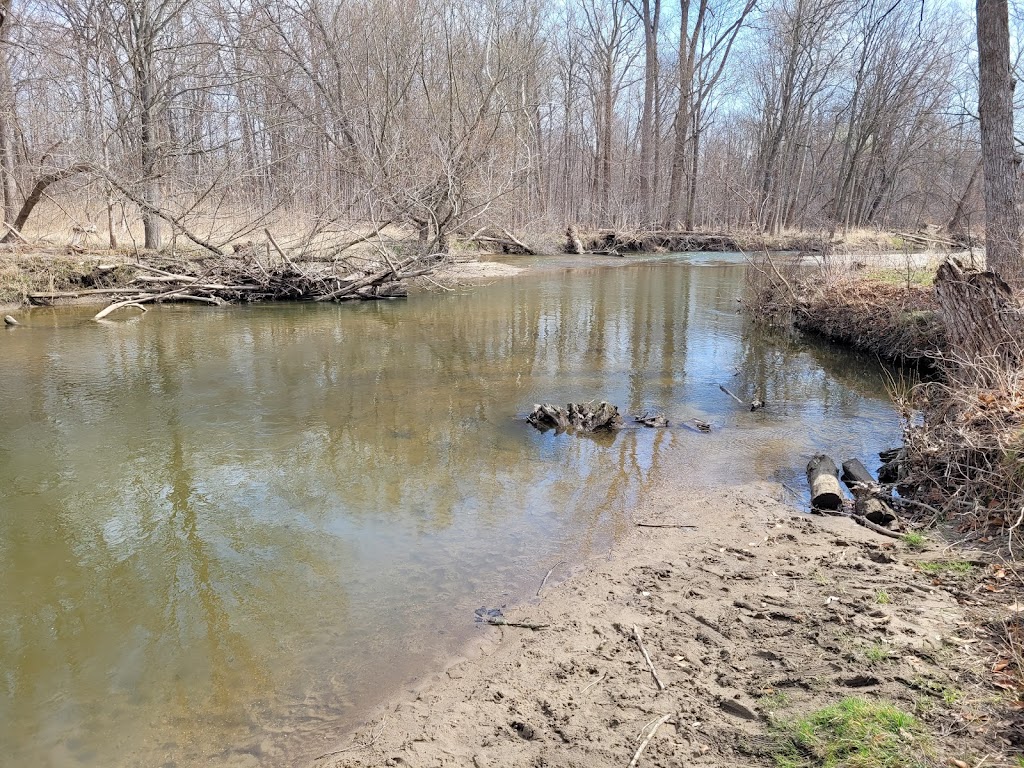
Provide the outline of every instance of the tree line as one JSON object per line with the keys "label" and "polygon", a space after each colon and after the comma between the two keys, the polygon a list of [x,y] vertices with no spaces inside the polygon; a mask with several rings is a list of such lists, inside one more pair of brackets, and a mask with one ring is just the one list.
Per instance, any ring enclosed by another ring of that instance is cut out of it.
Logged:
{"label": "tree line", "polygon": [[443,248],[452,233],[477,231],[487,225],[552,231],[570,223],[621,228],[799,230],[846,232],[859,228],[914,229],[932,225],[960,237],[984,226],[974,19],[954,3],[913,0],[328,0],[0,0],[0,185],[8,240],[20,237],[38,203],[61,210],[73,224],[104,229],[115,246],[142,221],[140,246],[159,248],[172,235],[215,249],[270,220],[285,221],[308,235],[357,222],[413,228],[428,247]]}

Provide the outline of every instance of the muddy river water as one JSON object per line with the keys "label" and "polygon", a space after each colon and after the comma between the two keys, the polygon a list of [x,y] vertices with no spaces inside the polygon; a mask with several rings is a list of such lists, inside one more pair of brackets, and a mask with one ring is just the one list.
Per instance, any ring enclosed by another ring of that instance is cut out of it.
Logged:
{"label": "muddy river water", "polygon": [[[899,426],[877,363],[814,342],[767,338],[748,326],[739,311],[744,268],[740,257],[701,255],[534,272],[468,290],[415,296],[406,302],[351,305],[163,306],[111,322],[91,322],[92,308],[36,309],[0,335],[0,763],[18,767],[245,766],[298,764],[334,745],[341,730],[480,632],[473,610],[530,598],[552,564],[556,581],[583,558],[603,553],[632,525],[631,506],[658,477],[695,485],[768,478],[802,491],[802,465],[815,449],[868,460],[895,439]],[[629,413],[664,412],[673,423],[669,430],[627,429],[604,441],[538,433],[520,420],[534,403],[605,398]],[[763,395],[769,407],[750,414],[720,390],[721,383],[744,398]],[[681,426],[693,417],[714,424],[709,435]]]}

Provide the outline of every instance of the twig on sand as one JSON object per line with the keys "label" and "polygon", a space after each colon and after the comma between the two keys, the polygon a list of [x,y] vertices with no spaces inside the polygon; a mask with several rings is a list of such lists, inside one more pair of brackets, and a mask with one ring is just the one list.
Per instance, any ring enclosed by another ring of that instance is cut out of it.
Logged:
{"label": "twig on sand", "polygon": [[697,526],[690,524],[670,524],[648,523],[638,522],[634,524],[638,527],[653,528],[670,528],[693,529],[697,529]]}
{"label": "twig on sand", "polygon": [[890,530],[874,523],[859,515],[849,515],[857,523],[869,529],[878,533],[889,537],[898,539],[902,538],[903,534],[895,531]]}
{"label": "twig on sand", "polygon": [[635,768],[638,764],[642,754],[658,730],[664,723],[670,719],[671,714],[666,714],[657,719],[650,727],[646,735],[640,743],[629,764],[628,768]]}
{"label": "twig on sand", "polygon": [[632,628],[634,637],[645,659],[659,691],[665,690],[665,686],[661,680],[643,642],[642,636],[638,627],[634,624]]}
{"label": "twig on sand", "polygon": [[494,626],[501,626],[525,628],[536,631],[543,630],[551,625],[545,624],[539,624],[528,622],[516,622],[508,621],[501,617],[493,617],[487,619],[487,623]]}
{"label": "twig on sand", "polygon": [[585,695],[590,689],[599,684],[607,677],[607,670],[595,680],[589,684],[583,689],[581,690],[580,695],[581,696]]}
{"label": "twig on sand", "polygon": [[554,570],[561,565],[565,564],[565,561],[559,561],[547,571],[536,593],[536,596],[539,597],[543,589]]}
{"label": "twig on sand", "polygon": [[380,727],[376,733],[371,737],[369,741],[362,743],[358,743],[331,752],[325,753],[315,758],[314,762],[332,757],[344,753],[361,749],[365,749],[370,747],[379,739],[383,732],[387,721],[386,715],[381,721]]}

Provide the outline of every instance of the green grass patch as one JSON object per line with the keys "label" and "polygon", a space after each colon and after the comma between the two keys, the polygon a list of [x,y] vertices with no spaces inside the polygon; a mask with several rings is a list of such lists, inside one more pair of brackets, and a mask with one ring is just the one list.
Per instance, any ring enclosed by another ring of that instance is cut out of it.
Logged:
{"label": "green grass patch", "polygon": [[775,754],[776,764],[781,768],[923,768],[928,765],[926,750],[927,740],[919,723],[914,717],[888,704],[856,698],[849,698],[784,726],[788,739]]}
{"label": "green grass patch", "polygon": [[889,650],[885,645],[879,644],[875,644],[865,649],[865,658],[871,665],[882,663],[890,658]]}
{"label": "green grass patch", "polygon": [[875,602],[879,604],[889,604],[892,602],[890,596],[886,590],[880,590],[875,597]]}
{"label": "green grass patch", "polygon": [[908,532],[902,536],[902,540],[905,545],[914,550],[921,550],[926,548],[927,544],[927,539],[921,534],[917,532]]}
{"label": "green grass patch", "polygon": [[866,277],[871,280],[891,285],[902,286],[908,286],[929,287],[933,284],[936,273],[935,269],[917,268],[880,268],[866,271]]}
{"label": "green grass patch", "polygon": [[970,562],[959,560],[949,560],[947,561],[937,561],[921,562],[917,563],[918,568],[923,572],[932,575],[950,574],[963,575],[970,573],[973,566]]}

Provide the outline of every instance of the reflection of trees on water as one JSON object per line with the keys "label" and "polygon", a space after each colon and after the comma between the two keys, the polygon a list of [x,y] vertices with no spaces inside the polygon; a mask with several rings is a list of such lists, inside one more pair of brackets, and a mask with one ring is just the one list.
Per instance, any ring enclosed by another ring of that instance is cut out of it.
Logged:
{"label": "reflection of trees on water", "polygon": [[5,585],[0,654],[9,682],[0,706],[6,743],[48,749],[51,738],[88,753],[110,738],[113,724],[135,723],[116,737],[125,746],[146,737],[146,728],[169,728],[160,738],[186,737],[198,718],[207,723],[246,722],[248,703],[267,693],[274,677],[287,680],[294,656],[285,655],[275,631],[291,618],[279,617],[281,604],[312,618],[322,612],[321,597],[309,587],[333,582],[330,621],[336,623],[345,610],[344,583],[335,577],[339,546],[326,547],[309,531],[292,529],[283,536],[276,521],[252,515],[241,499],[230,511],[221,508],[213,481],[219,472],[216,457],[204,454],[191,416],[197,404],[189,396],[188,345],[170,333],[108,339],[109,344],[92,344],[86,354],[69,344],[56,359],[19,358],[21,374],[5,379],[32,404],[23,416],[0,411],[0,426],[16,432],[31,423],[32,442],[16,445],[15,454],[32,456],[32,467],[12,465],[19,482],[0,482],[0,539],[12,555],[0,561],[0,579]]}
{"label": "reflection of trees on water", "polygon": [[[606,441],[540,434],[518,419],[536,402],[604,398],[633,414],[648,408],[683,414],[736,412],[712,383],[721,380],[742,396],[765,391],[770,403],[796,404],[786,418],[827,406],[830,413],[856,414],[859,398],[803,346],[766,344],[735,315],[743,269],[639,266],[511,281],[461,295],[421,296],[407,303],[333,307],[269,306],[221,311],[160,308],[137,323],[83,328],[14,352],[19,364],[1,371],[20,408],[0,410],[0,433],[15,436],[0,446],[0,502],[17,512],[0,517],[1,577],[20,586],[0,622],[3,657],[23,671],[5,706],[41,710],[48,692],[65,688],[79,709],[101,698],[103,717],[130,719],[129,706],[163,707],[183,724],[205,714],[242,719],[245,704],[295,675],[307,682],[329,652],[311,638],[330,637],[341,682],[400,649],[403,636],[425,635],[466,601],[486,599],[535,579],[567,552],[592,553],[624,526],[651,473],[680,470],[666,465],[667,448],[684,441],[696,451],[733,438],[739,430],[704,437],[675,431],[629,429]],[[49,615],[76,629],[50,635]]]}

